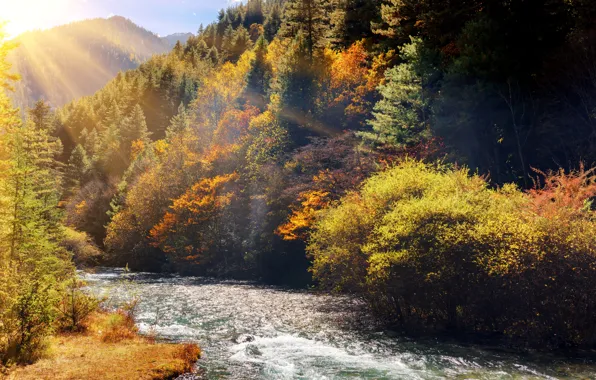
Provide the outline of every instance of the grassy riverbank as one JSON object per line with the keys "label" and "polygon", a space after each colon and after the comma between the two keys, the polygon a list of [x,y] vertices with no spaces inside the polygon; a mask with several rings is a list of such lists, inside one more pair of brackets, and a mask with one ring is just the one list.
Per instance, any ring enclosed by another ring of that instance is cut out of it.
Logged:
{"label": "grassy riverbank", "polygon": [[51,338],[44,358],[31,365],[15,368],[9,372],[8,379],[146,379],[171,379],[192,370],[201,353],[197,345],[191,344],[176,344],[158,343],[153,339],[139,335],[133,325],[129,323],[123,315],[116,313],[96,313],[88,320],[86,332],[61,334]]}

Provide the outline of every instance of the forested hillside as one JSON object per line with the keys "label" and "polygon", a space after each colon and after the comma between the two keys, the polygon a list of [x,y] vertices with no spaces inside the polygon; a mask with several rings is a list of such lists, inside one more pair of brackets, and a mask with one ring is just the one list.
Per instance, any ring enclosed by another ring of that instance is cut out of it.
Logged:
{"label": "forested hillside", "polygon": [[300,284],[317,283],[324,289],[352,292],[363,296],[386,321],[417,329],[496,333],[532,344],[593,346],[596,342],[592,312],[596,306],[590,295],[596,288],[596,219],[592,202],[596,194],[596,179],[591,168],[596,160],[596,111],[595,30],[596,7],[591,1],[393,0],[253,0],[221,11],[217,20],[164,55],[155,56],[137,69],[121,73],[96,94],[75,101],[54,112],[41,102],[29,112],[54,126],[48,132],[63,143],[61,199],[67,225],[89,234],[106,253],[105,263],[132,269],[257,279],[271,283]]}
{"label": "forested hillside", "polygon": [[96,19],[77,22],[47,30],[28,32],[16,38],[17,48],[9,54],[9,60],[13,65],[13,72],[20,73],[22,80],[16,84],[16,91],[12,96],[18,106],[29,107],[39,100],[45,100],[54,107],[58,107],[83,96],[91,95],[102,87],[119,72],[134,69],[153,55],[168,52],[178,39],[185,41],[187,37],[181,36],[163,39],[122,17],[115,16],[108,19]]}

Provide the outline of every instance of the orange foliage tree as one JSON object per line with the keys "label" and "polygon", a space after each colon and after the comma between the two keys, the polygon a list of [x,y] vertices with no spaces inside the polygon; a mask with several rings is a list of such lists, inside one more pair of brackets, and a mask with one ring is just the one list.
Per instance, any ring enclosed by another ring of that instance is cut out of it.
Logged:
{"label": "orange foliage tree", "polygon": [[371,59],[364,45],[364,40],[355,43],[346,51],[336,52],[328,49],[325,54],[330,60],[328,92],[322,94],[325,107],[329,109],[329,113],[335,117],[342,112],[348,124],[361,125],[370,114],[376,99],[376,89],[382,80],[384,72],[388,67],[393,57],[392,52],[382,54]]}
{"label": "orange foliage tree", "polygon": [[221,241],[223,225],[222,215],[236,196],[234,185],[238,179],[238,175],[234,173],[200,180],[179,198],[175,199],[169,211],[165,214],[160,223],[153,227],[150,233],[151,244],[170,255],[174,262],[201,265],[209,265],[211,256],[217,253],[222,253]]}

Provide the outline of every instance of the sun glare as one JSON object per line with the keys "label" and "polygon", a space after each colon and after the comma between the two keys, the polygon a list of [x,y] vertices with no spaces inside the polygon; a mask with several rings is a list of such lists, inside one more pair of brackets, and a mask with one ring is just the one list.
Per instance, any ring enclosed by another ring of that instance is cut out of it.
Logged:
{"label": "sun glare", "polygon": [[2,12],[0,15],[0,21],[6,22],[5,29],[8,38],[16,37],[18,35],[29,30],[44,29],[75,19],[77,15],[74,14],[72,4],[80,0],[0,0],[2,4]]}

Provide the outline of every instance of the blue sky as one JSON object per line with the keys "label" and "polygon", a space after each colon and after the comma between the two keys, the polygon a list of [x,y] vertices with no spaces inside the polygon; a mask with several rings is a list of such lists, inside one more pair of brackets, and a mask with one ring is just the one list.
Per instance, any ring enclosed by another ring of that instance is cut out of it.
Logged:
{"label": "blue sky", "polygon": [[162,36],[178,32],[195,32],[201,23],[206,24],[216,19],[218,10],[226,7],[238,0],[0,0],[0,18],[10,21],[7,27],[9,34],[13,37],[27,30],[36,29],[44,29],[78,20],[115,15],[127,17],[139,25]]}

